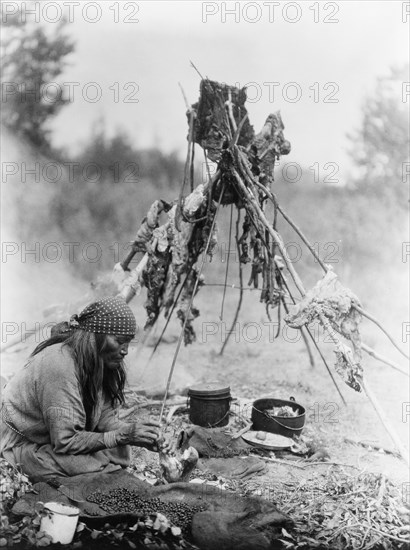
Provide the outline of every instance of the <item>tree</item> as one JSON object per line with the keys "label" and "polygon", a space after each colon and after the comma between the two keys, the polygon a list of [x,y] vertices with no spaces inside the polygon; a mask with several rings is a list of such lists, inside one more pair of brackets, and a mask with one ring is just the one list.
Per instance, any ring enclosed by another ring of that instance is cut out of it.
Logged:
{"label": "tree", "polygon": [[368,97],[363,106],[361,126],[357,132],[349,137],[352,143],[351,154],[359,173],[355,178],[355,185],[359,191],[378,194],[392,202],[397,202],[404,205],[408,196],[409,138],[409,119],[408,102],[404,94],[406,84],[409,80],[409,68],[405,67],[401,69],[391,69],[389,75],[377,78],[377,85],[374,94]]}
{"label": "tree", "polygon": [[62,72],[66,64],[66,57],[74,51],[74,45],[64,33],[66,22],[62,21],[56,26],[53,33],[48,33],[36,23],[32,24],[24,17],[24,13],[20,12],[13,17],[8,17],[5,25],[5,36],[1,44],[1,54],[3,69],[1,81],[2,87],[2,122],[16,134],[27,139],[35,146],[46,152],[50,150],[49,132],[47,128],[47,123],[51,117],[55,116],[69,101],[65,96],[63,89],[56,80]]}
{"label": "tree", "polygon": [[184,164],[175,153],[165,153],[156,148],[144,149],[138,149],[133,146],[128,135],[119,129],[114,136],[107,138],[104,120],[100,120],[96,125],[88,143],[73,161],[78,162],[83,167],[87,167],[87,181],[93,180],[99,183],[103,182],[112,183],[126,183],[140,185],[141,181],[150,182],[152,186],[158,189],[170,189],[179,187],[182,181],[184,169]]}

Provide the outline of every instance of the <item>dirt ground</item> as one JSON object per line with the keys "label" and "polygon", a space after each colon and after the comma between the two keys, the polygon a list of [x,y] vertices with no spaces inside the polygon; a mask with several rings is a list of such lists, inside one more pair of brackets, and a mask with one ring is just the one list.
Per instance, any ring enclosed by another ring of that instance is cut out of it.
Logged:
{"label": "dirt ground", "polygon": [[[222,357],[219,352],[225,337],[225,329],[211,310],[211,303],[203,297],[198,302],[201,312],[202,323],[197,323],[197,343],[190,347],[181,349],[172,385],[173,393],[184,393],[192,383],[214,380],[230,386],[233,397],[256,399],[266,396],[288,399],[291,395],[307,409],[307,426],[322,440],[330,455],[330,460],[354,466],[360,470],[382,473],[399,484],[408,484],[408,470],[404,461],[393,455],[344,442],[344,437],[393,450],[393,443],[365,395],[356,393],[342,382],[335,373],[336,380],[346,402],[345,407],[316,351],[315,367],[311,368],[303,341],[290,342],[298,337],[295,331],[284,331],[284,336],[272,342],[262,306],[254,303],[256,299],[248,293],[246,297],[236,334],[232,335]],[[408,424],[406,416],[408,397],[408,377],[365,356],[363,363],[368,382],[380,401],[397,433],[408,448]],[[129,383],[136,389],[144,384],[150,394],[161,393],[171,362],[176,343],[171,341],[178,336],[178,325],[173,325],[169,330],[168,343],[162,344],[149,363],[152,348],[131,351],[137,356],[137,368],[129,371]],[[286,476],[288,468],[277,464],[271,464],[267,479],[261,483]],[[319,342],[331,367],[334,354],[330,345]],[[303,475],[314,475],[326,468],[318,464],[303,470]],[[226,319],[226,331],[230,326],[234,303],[227,306]],[[258,307],[259,315],[256,322],[249,313]],[[212,300],[212,305],[221,303],[221,295]],[[295,475],[295,468],[289,475]]]}
{"label": "dirt ground", "polygon": [[[223,293],[216,287],[204,287],[195,301],[202,314],[194,323],[198,339],[193,346],[181,347],[171,387],[171,395],[186,395],[188,387],[198,382],[215,381],[231,386],[232,397],[255,399],[266,396],[288,399],[291,395],[306,408],[306,429],[322,441],[330,456],[330,461],[343,463],[357,471],[380,472],[402,487],[404,497],[409,500],[409,475],[405,462],[394,455],[346,442],[344,437],[393,450],[393,443],[365,395],[354,392],[335,374],[338,385],[346,401],[344,405],[316,351],[314,351],[316,366],[311,368],[303,341],[296,331],[282,329],[280,338],[272,339],[277,328],[268,322],[263,306],[258,303],[259,295],[256,291],[245,291],[243,305],[236,329],[227,346],[223,357],[219,353],[231,324],[238,296],[237,289],[228,289],[222,322],[219,317]],[[154,356],[149,360],[153,350],[152,343],[160,335],[163,320],[152,334],[146,346],[136,341],[131,345],[127,360],[129,385],[136,391],[142,391],[148,396],[160,396],[164,389],[180,329],[178,321],[171,322],[164,339]],[[382,405],[390,422],[408,450],[409,378],[365,355],[363,361],[364,371],[369,384]],[[300,469],[273,463],[268,465],[268,473],[258,477],[256,483],[262,487],[267,484],[283,482],[287,479],[301,476],[307,479],[323,475],[329,466],[319,464]],[[36,343],[34,338],[2,354],[2,376],[7,379],[20,368]],[[384,335],[364,321],[362,329],[366,342],[404,366],[405,362],[390,345]],[[139,326],[144,324],[143,296],[131,303]],[[333,357],[332,346],[323,342],[323,337],[316,332],[316,338],[332,369]],[[391,328],[397,319],[390,312]]]}

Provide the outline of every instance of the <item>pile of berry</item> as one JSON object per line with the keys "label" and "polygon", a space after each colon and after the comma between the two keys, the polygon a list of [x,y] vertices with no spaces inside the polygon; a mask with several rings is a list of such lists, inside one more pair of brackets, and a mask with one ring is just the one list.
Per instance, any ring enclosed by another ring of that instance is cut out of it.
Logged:
{"label": "pile of berry", "polygon": [[140,496],[137,492],[124,488],[117,488],[105,493],[100,491],[96,491],[90,494],[87,498],[88,501],[99,505],[101,509],[111,514],[123,512],[139,514],[142,517],[146,517],[160,513],[164,515],[170,523],[181,528],[182,531],[188,531],[190,527],[194,514],[206,510],[207,507],[203,505],[190,505],[182,501],[166,502],[161,501],[158,497],[149,499]]}

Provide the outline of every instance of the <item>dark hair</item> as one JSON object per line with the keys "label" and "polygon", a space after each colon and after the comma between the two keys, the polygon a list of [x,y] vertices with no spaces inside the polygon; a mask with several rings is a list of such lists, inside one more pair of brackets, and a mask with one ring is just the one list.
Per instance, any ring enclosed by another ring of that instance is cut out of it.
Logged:
{"label": "dark hair", "polygon": [[126,379],[124,364],[122,362],[119,368],[114,370],[104,369],[104,364],[101,356],[106,346],[107,335],[89,332],[79,329],[64,333],[56,333],[36,347],[30,356],[34,356],[49,346],[61,343],[68,348],[76,366],[76,371],[82,394],[82,398],[86,416],[86,429],[91,429],[92,416],[98,400],[98,395],[101,389],[106,397],[110,398],[113,406],[117,403],[124,403],[124,387]]}

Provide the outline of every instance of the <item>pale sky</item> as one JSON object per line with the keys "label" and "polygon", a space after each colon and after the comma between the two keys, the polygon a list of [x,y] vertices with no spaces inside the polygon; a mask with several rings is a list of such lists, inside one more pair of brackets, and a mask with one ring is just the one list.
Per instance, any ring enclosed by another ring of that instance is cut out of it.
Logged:
{"label": "pale sky", "polygon": [[[390,66],[401,66],[408,62],[408,26],[402,16],[404,2],[385,1],[303,2],[219,2],[181,1],[117,2],[101,2],[100,21],[93,23],[87,22],[78,6],[68,30],[78,45],[61,82],[79,82],[74,88],[74,100],[53,122],[54,144],[78,151],[86,142],[97,119],[104,117],[109,133],[124,129],[138,147],[159,146],[167,151],[176,150],[184,157],[187,131],[184,102],[178,84],[182,84],[190,103],[197,101],[200,78],[190,65],[191,59],[204,76],[231,84],[249,85],[249,110],[251,122],[258,131],[269,112],[280,109],[286,129],[285,136],[292,144],[292,152],[285,160],[309,166],[316,163],[336,162],[343,173],[348,164],[346,134],[359,126],[361,105],[376,83],[376,77],[388,73]],[[93,98],[98,89],[102,97],[94,103],[87,101],[83,94]],[[90,19],[97,18],[97,11],[91,7],[86,15]],[[126,96],[139,102],[124,102]],[[236,9],[236,15],[223,12]],[[339,22],[325,23],[324,18]],[[131,22],[123,22],[127,15]]]}

